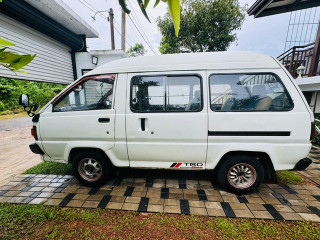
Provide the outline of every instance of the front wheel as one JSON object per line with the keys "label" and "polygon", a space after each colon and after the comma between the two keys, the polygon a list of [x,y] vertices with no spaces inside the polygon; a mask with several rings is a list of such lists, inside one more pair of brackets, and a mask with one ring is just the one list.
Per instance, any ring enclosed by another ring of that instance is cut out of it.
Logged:
{"label": "front wheel", "polygon": [[258,187],[262,182],[264,178],[264,171],[263,167],[259,161],[255,157],[251,156],[243,155],[236,155],[238,156],[233,156],[223,160],[223,161],[219,166],[217,170],[217,179],[220,185],[227,190],[239,194],[244,194],[252,191],[258,188]]}
{"label": "front wheel", "polygon": [[72,164],[73,170],[76,177],[78,181],[84,185],[91,187],[98,187],[102,185],[111,175],[111,171],[112,167],[106,158],[101,154],[94,152],[79,152],[74,158]]}

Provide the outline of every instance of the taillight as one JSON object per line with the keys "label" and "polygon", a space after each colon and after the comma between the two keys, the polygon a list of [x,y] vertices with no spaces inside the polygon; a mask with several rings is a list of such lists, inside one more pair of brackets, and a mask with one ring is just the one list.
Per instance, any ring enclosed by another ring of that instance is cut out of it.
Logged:
{"label": "taillight", "polygon": [[33,126],[33,128],[31,130],[31,135],[36,139],[34,140],[38,140],[37,131],[35,126]]}
{"label": "taillight", "polygon": [[311,129],[310,140],[313,140],[315,138],[316,134],[316,130],[315,123],[313,122],[311,122]]}

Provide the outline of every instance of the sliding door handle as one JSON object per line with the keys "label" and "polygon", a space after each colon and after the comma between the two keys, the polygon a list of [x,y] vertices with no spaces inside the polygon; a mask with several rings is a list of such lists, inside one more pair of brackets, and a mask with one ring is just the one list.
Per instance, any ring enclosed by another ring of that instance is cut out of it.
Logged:
{"label": "sliding door handle", "polygon": [[141,118],[141,130],[144,131],[145,131],[145,121],[146,119],[145,118]]}
{"label": "sliding door handle", "polygon": [[109,123],[110,122],[110,118],[100,118],[98,119],[99,123]]}

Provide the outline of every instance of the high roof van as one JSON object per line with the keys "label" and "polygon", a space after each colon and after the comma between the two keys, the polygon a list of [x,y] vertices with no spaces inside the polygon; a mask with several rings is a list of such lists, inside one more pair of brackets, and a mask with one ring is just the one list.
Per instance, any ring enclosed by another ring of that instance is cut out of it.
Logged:
{"label": "high roof van", "polygon": [[[113,61],[91,71],[70,85],[53,99],[37,114],[33,117],[33,132],[36,142],[30,146],[32,151],[42,155],[42,160],[72,164],[77,179],[82,183],[89,186],[98,186],[104,183],[116,168],[128,167],[135,168],[186,170],[213,170],[212,175],[224,189],[241,194],[255,190],[266,176],[274,177],[277,170],[304,170],[311,162],[307,157],[311,147],[310,138],[312,134],[314,117],[301,91],[285,68],[275,58],[251,52],[215,52],[213,53],[193,53],[129,58]],[[24,96],[23,103],[28,104],[28,97]]]}

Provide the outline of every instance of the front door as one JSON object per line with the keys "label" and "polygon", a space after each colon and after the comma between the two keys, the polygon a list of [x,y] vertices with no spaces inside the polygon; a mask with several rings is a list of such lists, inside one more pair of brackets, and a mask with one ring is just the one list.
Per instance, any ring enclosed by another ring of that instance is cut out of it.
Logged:
{"label": "front door", "polygon": [[88,77],[78,82],[57,99],[41,114],[39,124],[41,142],[45,151],[51,158],[59,160],[67,158],[69,152],[72,148],[79,147],[83,148],[88,147],[98,148],[105,151],[114,146],[114,131],[115,111],[113,108],[113,90],[115,78],[113,75],[105,75],[103,76]]}
{"label": "front door", "polygon": [[207,115],[206,91],[202,90],[206,87],[205,78],[205,72],[193,72],[188,74],[184,73],[175,73],[161,74],[157,73],[139,74],[128,74],[127,97],[126,122],[127,142],[130,165],[132,167],[179,168],[205,168],[206,155],[207,149],[207,136],[208,132]]}

